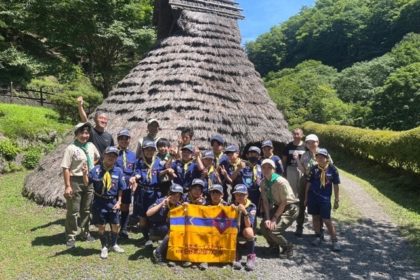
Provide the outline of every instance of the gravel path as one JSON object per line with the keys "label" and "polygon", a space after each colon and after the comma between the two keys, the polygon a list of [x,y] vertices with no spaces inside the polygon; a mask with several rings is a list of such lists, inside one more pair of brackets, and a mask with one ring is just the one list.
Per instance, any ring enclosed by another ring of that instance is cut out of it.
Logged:
{"label": "gravel path", "polygon": [[[383,210],[362,188],[359,184],[342,175],[342,186],[341,190],[347,193],[354,205],[358,205],[362,218],[356,223],[349,225],[341,225],[338,231],[338,236],[342,245],[342,250],[339,254],[332,252],[328,241],[320,247],[315,248],[310,245],[312,239],[308,221],[306,222],[304,236],[298,239],[293,234],[294,229],[289,229],[288,236],[293,243],[297,244],[295,256],[292,260],[281,260],[277,258],[264,258],[265,247],[257,247],[257,254],[258,258],[257,271],[248,276],[260,279],[392,279],[420,279],[420,267],[416,266],[410,257],[411,247],[400,235],[395,225]],[[261,244],[262,237],[258,237]]]}

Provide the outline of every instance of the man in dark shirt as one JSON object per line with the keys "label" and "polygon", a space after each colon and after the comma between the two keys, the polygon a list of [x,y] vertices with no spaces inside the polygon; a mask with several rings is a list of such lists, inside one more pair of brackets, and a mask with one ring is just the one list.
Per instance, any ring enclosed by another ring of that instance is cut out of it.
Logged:
{"label": "man in dark shirt", "polygon": [[302,184],[302,179],[304,174],[299,170],[298,165],[298,161],[302,155],[306,150],[305,144],[302,140],[303,136],[303,132],[301,128],[297,128],[293,130],[293,141],[287,144],[284,150],[282,155],[283,165],[285,168],[286,177],[290,184],[296,197],[298,196],[299,190]]}
{"label": "man in dark shirt", "polygon": [[[103,153],[108,146],[114,146],[114,141],[111,134],[105,131],[108,122],[108,118],[105,112],[97,111],[95,114],[94,119],[95,125],[93,129],[91,129],[90,136],[88,141],[93,143],[98,150],[100,154],[102,160]],[[83,123],[88,121],[87,115],[83,107],[84,102],[82,95],[77,98],[78,106],[78,110],[80,118]]]}

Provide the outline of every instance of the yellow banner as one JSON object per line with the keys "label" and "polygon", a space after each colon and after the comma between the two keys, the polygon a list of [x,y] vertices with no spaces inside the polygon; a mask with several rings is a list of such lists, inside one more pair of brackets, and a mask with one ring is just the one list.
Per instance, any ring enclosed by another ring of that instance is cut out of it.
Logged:
{"label": "yellow banner", "polygon": [[167,259],[175,261],[185,261],[201,263],[201,262],[214,263],[229,263],[235,261],[236,249],[236,243],[238,231],[238,213],[232,206],[210,206],[192,205],[190,204],[185,206],[180,206],[170,211],[170,223],[169,244],[168,248]]}

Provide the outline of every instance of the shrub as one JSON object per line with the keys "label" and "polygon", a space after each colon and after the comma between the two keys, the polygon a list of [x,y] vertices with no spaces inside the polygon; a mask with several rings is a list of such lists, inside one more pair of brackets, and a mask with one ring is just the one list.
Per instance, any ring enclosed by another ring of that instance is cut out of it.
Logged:
{"label": "shrub", "polygon": [[25,168],[30,169],[34,169],[38,164],[40,160],[42,155],[42,151],[40,149],[36,148],[31,148],[25,153],[24,158],[22,164]]}
{"label": "shrub", "polygon": [[313,122],[307,122],[302,125],[306,133],[314,133],[318,135],[327,146],[331,146],[345,150],[355,155],[372,159],[382,164],[386,164],[392,166],[402,168],[418,173],[420,172],[420,127],[411,130],[400,132],[385,130],[376,130],[364,129],[347,126],[318,124]]}
{"label": "shrub", "polygon": [[13,160],[17,156],[20,151],[19,147],[16,146],[13,142],[8,139],[2,139],[4,140],[0,140],[0,155],[1,155],[7,160]]}

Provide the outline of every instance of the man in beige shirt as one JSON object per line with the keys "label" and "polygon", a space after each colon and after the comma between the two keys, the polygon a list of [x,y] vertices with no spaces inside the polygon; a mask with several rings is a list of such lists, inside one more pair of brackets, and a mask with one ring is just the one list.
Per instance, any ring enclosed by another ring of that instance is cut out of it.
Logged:
{"label": "man in beige shirt", "polygon": [[64,196],[66,200],[67,211],[65,224],[66,242],[67,247],[71,248],[75,247],[75,240],[78,230],[78,219],[80,219],[81,234],[81,238],[88,241],[94,240],[89,233],[89,223],[90,209],[93,197],[93,190],[92,186],[86,186],[83,182],[83,171],[86,170],[88,171],[94,167],[94,163],[99,159],[100,155],[94,144],[88,141],[91,127],[89,123],[79,123],[74,130],[75,138],[74,142],[65,149],[64,156],[61,165],[63,170],[64,186],[65,184]]}
{"label": "man in beige shirt", "polygon": [[[284,231],[297,219],[299,212],[298,201],[288,181],[284,178],[274,172],[276,165],[271,159],[265,159],[262,163],[262,172],[264,177],[260,186],[263,205],[264,217],[261,223],[261,232],[269,244],[272,253],[277,254],[281,257],[289,258],[293,256],[293,247],[291,243],[287,241],[283,235]],[[282,250],[282,254],[280,254],[280,247]]]}

